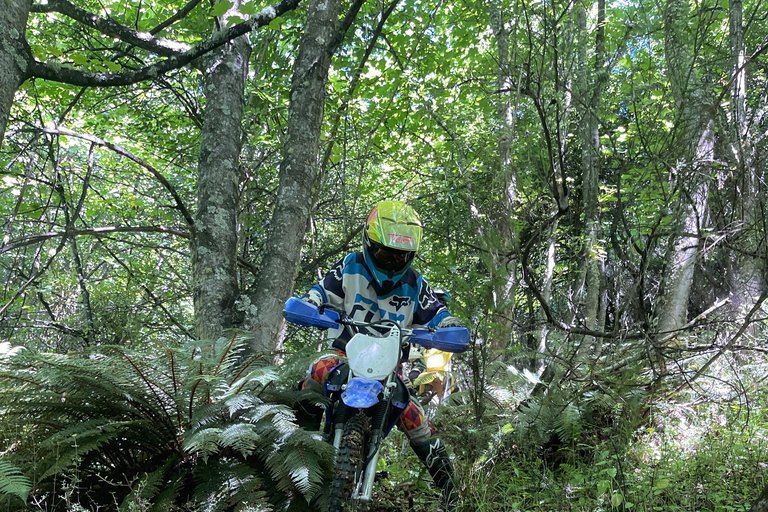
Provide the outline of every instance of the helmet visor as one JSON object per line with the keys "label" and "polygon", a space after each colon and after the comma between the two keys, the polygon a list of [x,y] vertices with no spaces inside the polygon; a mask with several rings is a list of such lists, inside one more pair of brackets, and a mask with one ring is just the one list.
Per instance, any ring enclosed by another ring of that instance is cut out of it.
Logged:
{"label": "helmet visor", "polygon": [[380,270],[389,273],[395,274],[400,272],[406,268],[411,262],[415,255],[415,251],[408,251],[389,248],[383,245],[368,239],[368,251],[373,264]]}

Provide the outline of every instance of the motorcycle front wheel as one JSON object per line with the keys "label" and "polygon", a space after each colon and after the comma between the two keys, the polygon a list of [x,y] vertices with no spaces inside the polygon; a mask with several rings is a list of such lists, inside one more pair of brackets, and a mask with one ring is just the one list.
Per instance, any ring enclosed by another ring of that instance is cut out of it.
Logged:
{"label": "motorcycle front wheel", "polygon": [[370,440],[370,419],[364,414],[360,412],[347,421],[344,427],[342,436],[335,463],[333,480],[331,486],[329,512],[362,512],[366,510],[366,503],[351,499],[355,491],[359,490],[363,477],[365,466],[365,460]]}

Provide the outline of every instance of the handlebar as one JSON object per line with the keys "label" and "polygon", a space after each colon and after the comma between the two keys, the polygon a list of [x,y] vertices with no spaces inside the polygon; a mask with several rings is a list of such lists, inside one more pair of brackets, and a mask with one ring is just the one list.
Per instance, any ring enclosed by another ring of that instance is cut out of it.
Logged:
{"label": "handlebar", "polygon": [[343,325],[351,327],[368,327],[389,324],[398,326],[404,338],[409,337],[411,343],[416,343],[428,348],[435,348],[442,351],[458,353],[463,352],[468,348],[470,340],[470,332],[464,327],[448,327],[433,329],[420,328],[412,329],[404,328],[393,320],[385,319],[375,322],[362,322],[349,318],[344,311],[340,311],[328,303],[318,307],[297,297],[290,297],[286,303],[283,313],[287,321],[300,325],[324,328],[339,328]]}

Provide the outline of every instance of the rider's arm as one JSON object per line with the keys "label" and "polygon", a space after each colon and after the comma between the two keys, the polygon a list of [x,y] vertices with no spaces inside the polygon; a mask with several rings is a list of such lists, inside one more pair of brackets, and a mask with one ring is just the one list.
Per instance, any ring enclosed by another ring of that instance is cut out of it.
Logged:
{"label": "rider's arm", "polygon": [[446,307],[439,301],[426,280],[421,275],[418,280],[418,299],[416,302],[413,315],[413,322],[414,326],[422,326],[431,328],[436,327],[446,318],[450,317],[450,314]]}
{"label": "rider's arm", "polygon": [[338,308],[342,308],[345,294],[343,287],[343,278],[344,270],[348,261],[352,255],[348,255],[335,263],[329,272],[305,294],[305,299],[317,305],[328,304]]}

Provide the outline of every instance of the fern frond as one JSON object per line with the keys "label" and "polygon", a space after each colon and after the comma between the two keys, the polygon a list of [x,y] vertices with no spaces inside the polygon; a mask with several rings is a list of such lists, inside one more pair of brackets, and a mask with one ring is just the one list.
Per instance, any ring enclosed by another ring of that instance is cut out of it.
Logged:
{"label": "fern frond", "polygon": [[561,442],[565,443],[569,442],[579,435],[583,430],[581,409],[572,403],[568,403],[562,410],[553,423],[553,429]]}
{"label": "fern frond", "polygon": [[12,495],[17,497],[26,503],[31,487],[31,480],[23,474],[19,468],[7,461],[0,459],[0,493],[5,494]]}
{"label": "fern frond", "polygon": [[263,441],[263,437],[259,434],[258,430],[254,425],[246,423],[236,423],[225,428],[220,431],[219,440],[219,444],[223,447],[232,449],[240,453],[245,457],[251,454]]}
{"label": "fern frond", "polygon": [[129,512],[135,510],[145,510],[150,503],[158,503],[156,498],[165,482],[165,477],[168,470],[176,461],[175,457],[168,460],[160,467],[151,472],[145,474],[139,479],[131,484],[131,491],[122,501],[118,510],[121,512]]}
{"label": "fern frond", "polygon": [[487,391],[494,399],[500,403],[507,405],[513,405],[516,401],[516,394],[514,390],[503,386],[499,386],[487,385]]}
{"label": "fern frond", "polygon": [[165,512],[176,509],[175,506],[184,487],[188,471],[183,471],[171,480],[164,483],[155,497],[152,502],[152,506],[149,512]]}
{"label": "fern frond", "polygon": [[[292,414],[286,406],[279,404],[271,404],[265,403],[252,408],[244,416],[250,422],[255,423],[266,420],[279,423],[281,421],[292,421]],[[280,428],[280,425],[274,425],[279,428]]]}
{"label": "fern frond", "polygon": [[282,390],[275,388],[261,394],[265,402],[278,403],[291,407],[298,402],[309,402],[324,407],[330,403],[330,398],[312,390],[298,390],[293,388]]}
{"label": "fern frond", "polygon": [[231,393],[239,393],[250,390],[261,389],[271,382],[277,380],[278,374],[274,367],[262,367],[251,370],[243,376],[240,376],[230,385]]}
{"label": "fern frond", "polygon": [[206,428],[190,431],[184,442],[184,451],[191,453],[197,453],[205,461],[209,456],[218,452],[220,448],[219,442],[221,434],[221,429],[213,427],[211,428]]}
{"label": "fern frond", "polygon": [[298,428],[281,446],[270,455],[266,461],[266,465],[277,487],[285,492],[296,488],[309,502],[319,491],[323,481],[323,475],[331,470],[334,451],[333,447],[318,437]]}
{"label": "fern frond", "polygon": [[[194,490],[194,502],[200,504],[195,510],[210,512],[220,512],[235,510],[248,510],[244,505],[262,506],[268,505],[267,496],[263,489],[263,481],[253,467],[227,458],[212,459],[196,467],[194,475],[197,485]],[[267,507],[262,510],[272,510]]]}
{"label": "fern frond", "polygon": [[13,356],[24,350],[24,346],[12,346],[10,342],[0,342],[0,360],[12,357]]}
{"label": "fern frond", "polygon": [[235,418],[242,412],[250,409],[256,405],[261,403],[261,400],[253,396],[247,394],[241,393],[234,394],[234,393],[229,392],[221,397],[222,404],[228,411],[230,418]]}
{"label": "fern frond", "polygon": [[39,447],[43,448],[47,448],[60,445],[64,443],[69,444],[77,440],[91,437],[102,434],[110,434],[119,427],[119,423],[105,418],[98,418],[67,426],[56,432],[44,439],[39,443]]}

